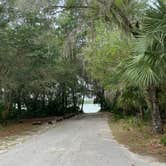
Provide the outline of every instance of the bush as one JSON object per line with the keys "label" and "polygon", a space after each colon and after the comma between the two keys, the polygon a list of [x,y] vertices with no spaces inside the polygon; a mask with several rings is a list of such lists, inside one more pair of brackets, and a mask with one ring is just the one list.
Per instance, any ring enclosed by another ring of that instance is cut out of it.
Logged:
{"label": "bush", "polygon": [[136,127],[141,127],[145,125],[142,120],[136,117],[128,117],[127,120],[129,125]]}
{"label": "bush", "polygon": [[165,135],[161,138],[160,143],[166,146],[166,135]]}
{"label": "bush", "polygon": [[112,120],[115,121],[120,121],[118,120],[124,119],[124,115],[120,114],[114,114],[116,113],[112,114]]}
{"label": "bush", "polygon": [[1,123],[3,118],[2,117],[2,113],[4,110],[4,106],[1,102],[0,105],[0,121]]}

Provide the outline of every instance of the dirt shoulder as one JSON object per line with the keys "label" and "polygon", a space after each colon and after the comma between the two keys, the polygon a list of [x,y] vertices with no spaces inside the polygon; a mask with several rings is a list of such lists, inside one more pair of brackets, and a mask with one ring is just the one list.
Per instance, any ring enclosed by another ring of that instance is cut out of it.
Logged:
{"label": "dirt shoulder", "polygon": [[[12,146],[14,145],[23,143],[27,138],[28,137],[34,134],[43,132],[44,131],[48,129],[53,126],[48,124],[49,121],[54,121],[55,118],[53,117],[49,117],[47,118],[29,119],[25,119],[20,122],[22,123],[17,122],[17,123],[11,122],[5,127],[0,126],[0,153],[2,153],[6,151]],[[39,120],[41,123],[41,125],[33,125],[34,122],[38,122]]]}
{"label": "dirt shoulder", "polygon": [[131,119],[124,119],[116,120],[112,117],[114,116],[109,115],[109,124],[113,135],[118,142],[124,145],[132,151],[139,154],[151,156],[162,162],[166,162],[166,146],[160,144],[161,137],[164,137],[160,135],[154,135],[151,129],[150,124],[146,123],[142,124],[141,122],[140,124]]}
{"label": "dirt shoulder", "polygon": [[[19,122],[10,122],[6,127],[2,127],[1,125],[0,130],[0,139],[5,137],[9,137],[12,136],[25,134],[27,132],[33,132],[39,129],[40,126],[49,122],[50,121],[52,121],[56,118],[52,117],[49,117],[45,118],[40,118],[28,119],[24,119]],[[33,125],[34,122],[38,122],[39,120],[41,123],[41,125]]]}

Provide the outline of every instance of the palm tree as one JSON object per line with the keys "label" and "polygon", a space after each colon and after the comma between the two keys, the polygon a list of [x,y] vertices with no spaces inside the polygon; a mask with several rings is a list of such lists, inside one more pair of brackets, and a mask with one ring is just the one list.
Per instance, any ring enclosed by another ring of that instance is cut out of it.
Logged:
{"label": "palm tree", "polygon": [[61,8],[67,10],[77,9],[80,12],[80,8],[84,17],[82,19],[89,25],[87,22],[90,22],[87,20],[94,20],[100,18],[104,19],[104,20],[117,25],[127,32],[133,35],[139,41],[137,44],[138,48],[135,52],[135,55],[130,59],[128,61],[126,65],[126,70],[125,75],[131,80],[146,90],[148,98],[147,102],[152,113],[153,128],[156,133],[162,133],[163,131],[159,108],[157,93],[157,89],[161,86],[159,85],[164,82],[165,78],[166,65],[165,60],[165,43],[166,37],[165,33],[166,21],[165,14],[166,16],[166,9],[164,1],[157,0],[156,6],[150,8],[147,11],[144,21],[142,33],[140,31],[140,23],[141,17],[138,17],[139,13],[142,13],[146,9],[144,1],[136,0],[126,0],[128,1],[120,0],[99,0],[85,1],[83,0],[78,3],[75,1],[66,0],[64,6],[53,6],[53,11],[56,8]]}
{"label": "palm tree", "polygon": [[154,6],[156,7],[151,7],[147,12],[144,20],[142,36],[137,40],[139,40],[136,45],[137,45],[137,49],[135,51],[135,55],[129,59],[126,65],[126,70],[125,74],[129,79],[133,81],[138,85],[146,89],[147,99],[148,105],[151,111],[152,121],[153,125],[153,129],[155,133],[163,133],[162,121],[160,115],[158,96],[158,88],[159,90],[161,84],[165,83],[166,74],[166,17],[165,19],[166,11],[166,6],[163,1],[158,0],[158,3]]}

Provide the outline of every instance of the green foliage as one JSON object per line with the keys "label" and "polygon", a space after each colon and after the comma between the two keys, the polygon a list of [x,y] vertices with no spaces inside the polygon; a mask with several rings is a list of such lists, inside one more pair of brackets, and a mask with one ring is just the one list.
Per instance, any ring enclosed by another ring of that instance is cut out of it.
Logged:
{"label": "green foliage", "polygon": [[87,69],[90,73],[93,78],[99,80],[103,87],[107,89],[111,87],[121,85],[120,81],[118,81],[118,68],[120,63],[123,63],[124,59],[128,57],[130,48],[129,49],[129,44],[130,44],[125,35],[122,34],[121,31],[116,28],[112,30],[110,30],[103,24],[101,23],[96,25],[96,32],[95,39],[89,42],[87,46],[84,50],[85,60],[86,58],[87,64]]}
{"label": "green foliage", "polygon": [[124,119],[124,115],[122,114],[118,114],[120,113],[116,114],[113,114],[112,117],[113,122],[114,121],[118,121],[122,119]]}
{"label": "green foliage", "polygon": [[139,112],[146,107],[146,104],[143,94],[139,88],[135,87],[127,87],[123,89],[117,100],[117,103],[118,107],[123,108],[123,110],[127,113],[125,114],[130,113],[137,113]]}
{"label": "green foliage", "polygon": [[[117,116],[139,116],[143,119],[145,115],[149,115],[149,110],[154,111],[151,104],[159,103],[158,108],[161,108],[162,118],[165,118],[165,95],[166,49],[166,21],[165,17],[166,13],[166,7],[164,2],[160,0],[157,1],[156,6],[148,6],[147,1],[131,0],[100,1],[96,0],[88,1],[66,0],[62,3],[58,0],[45,1],[47,0],[37,1],[13,0],[11,1],[0,2],[0,85],[1,93],[0,97],[1,103],[5,106],[4,113],[10,111],[9,118],[34,117],[40,116],[61,115],[72,111],[78,111],[78,107],[80,103],[82,96],[90,92],[96,95],[96,102],[100,102],[103,107],[108,106],[112,108],[112,112],[118,113]],[[130,125],[140,125],[136,118],[132,118],[128,121]],[[147,94],[147,89],[154,90],[156,93],[153,97]],[[158,102],[151,102],[155,97]],[[86,92],[87,88],[90,91]]]}
{"label": "green foliage", "polygon": [[127,121],[129,125],[129,126],[133,126],[141,128],[142,127],[145,125],[145,122],[142,120],[136,117],[131,117],[127,119]]}
{"label": "green foliage", "polygon": [[128,60],[128,64],[126,66],[126,74],[129,78],[130,79],[141,86],[146,87],[153,85],[157,85],[164,82],[165,81],[166,63],[166,53],[165,55],[166,49],[165,51],[166,45],[166,38],[165,33],[166,35],[165,28],[166,22],[165,15],[166,9],[164,3],[163,4],[160,0],[159,3],[156,7],[147,10],[143,23],[143,37],[138,38],[138,43],[136,43],[136,48],[135,55],[131,57],[132,58]]}
{"label": "green foliage", "polygon": [[[98,21],[93,23],[93,31],[92,39],[88,39],[88,44],[83,51],[86,61],[87,70],[91,75],[91,77],[98,81],[106,91],[112,93],[112,95],[107,95],[111,102],[112,102],[113,110],[118,112],[122,112],[126,114],[132,114],[134,115],[141,114],[142,119],[146,112],[150,112],[146,110],[156,111],[153,106],[154,102],[151,94],[146,94],[148,88],[150,92],[154,88],[156,93],[154,97],[159,100],[156,89],[162,90],[161,94],[163,94],[163,90],[162,85],[165,84],[166,61],[165,56],[166,49],[165,36],[166,33],[165,28],[165,3],[160,1],[154,6],[148,8],[146,2],[134,1],[116,1],[111,4],[115,8],[111,8],[109,2],[101,3],[101,8],[104,9],[103,14],[107,22],[112,22],[111,26]],[[139,10],[134,11],[138,6]],[[133,36],[127,35],[129,32]],[[161,108],[161,104],[156,106]],[[139,11],[139,15],[135,14]],[[127,32],[125,35],[124,31]]]}
{"label": "green foliage", "polygon": [[112,116],[112,120],[116,122],[120,121],[123,125],[124,123],[125,128],[127,129],[131,127],[135,127],[140,129],[147,125],[147,122],[137,117],[133,116],[125,116],[122,114],[113,114]]}
{"label": "green foliage", "polygon": [[[49,13],[47,10],[43,12],[44,5],[48,5],[52,2],[43,1],[40,3],[36,1],[31,3],[27,2],[23,3],[20,1],[16,1],[12,4],[2,4],[2,9],[0,12],[0,16],[5,23],[0,25],[1,46],[0,47],[0,87],[1,91],[0,100],[8,109],[2,109],[5,114],[5,121],[7,118],[14,119],[32,117],[62,115],[66,113],[66,112],[79,111],[78,107],[83,85],[81,84],[82,74],[82,61],[78,55],[79,51],[78,49],[76,53],[74,46],[68,52],[69,57],[65,57],[64,53],[65,41],[68,37],[69,30],[67,30],[70,25],[73,26],[69,29],[71,30],[76,27],[71,25],[78,20],[70,15],[60,15],[55,27],[55,18],[51,14],[48,18]],[[11,8],[16,17],[9,18],[7,23],[5,19],[9,8]],[[29,5],[34,5],[35,2],[36,9],[30,10]],[[28,9],[23,10],[25,4]],[[79,40],[79,34],[77,38]],[[15,8],[12,7],[13,4]]]}
{"label": "green foliage", "polygon": [[165,135],[161,138],[160,143],[166,146],[166,135]]}

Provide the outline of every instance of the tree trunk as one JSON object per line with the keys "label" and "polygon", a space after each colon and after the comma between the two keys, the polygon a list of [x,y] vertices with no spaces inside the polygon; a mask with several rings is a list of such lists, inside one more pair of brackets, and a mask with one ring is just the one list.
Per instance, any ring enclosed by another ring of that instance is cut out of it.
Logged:
{"label": "tree trunk", "polygon": [[22,111],[21,107],[21,104],[20,99],[17,103],[18,107],[18,111],[20,115]]}
{"label": "tree trunk", "polygon": [[83,112],[83,108],[85,99],[85,92],[83,95],[81,106],[81,112]]}
{"label": "tree trunk", "polygon": [[61,86],[62,86],[62,101],[64,112],[67,108],[67,99],[66,86],[64,82]]}
{"label": "tree trunk", "polygon": [[18,118],[20,118],[22,113],[22,109],[21,105],[22,107],[21,98],[21,91],[18,91],[17,103],[18,109]]}
{"label": "tree trunk", "polygon": [[6,126],[7,126],[7,122],[8,118],[12,105],[11,96],[12,96],[12,92],[9,90],[5,92],[4,93],[4,102],[5,108],[3,112],[2,113],[3,125]]}
{"label": "tree trunk", "polygon": [[144,118],[144,111],[141,105],[140,104],[139,110],[139,114],[141,119],[143,120]]}
{"label": "tree trunk", "polygon": [[104,93],[104,88],[101,87],[100,92],[100,101],[101,111],[104,111],[106,108],[105,93],[104,95],[105,91]]}
{"label": "tree trunk", "polygon": [[22,94],[21,96],[22,90],[22,88],[20,87],[17,92],[17,103],[19,116],[20,118],[22,111],[22,106],[21,108],[22,104],[21,98]]}
{"label": "tree trunk", "polygon": [[43,91],[42,98],[42,110],[45,110],[45,93]]}
{"label": "tree trunk", "polygon": [[150,88],[149,86],[148,93],[148,99],[150,104],[149,104],[151,111],[152,123],[153,127],[153,131],[157,134],[163,134],[163,127],[161,117],[160,115],[159,104],[157,93],[157,88],[155,86],[151,86]]}
{"label": "tree trunk", "polygon": [[33,116],[36,117],[38,116],[38,111],[37,113],[38,110],[37,108],[38,104],[37,106],[38,102],[39,93],[34,93],[33,102]]}
{"label": "tree trunk", "polygon": [[75,90],[73,88],[72,92],[73,104],[74,111],[78,110],[77,109],[77,99],[75,95]]}

